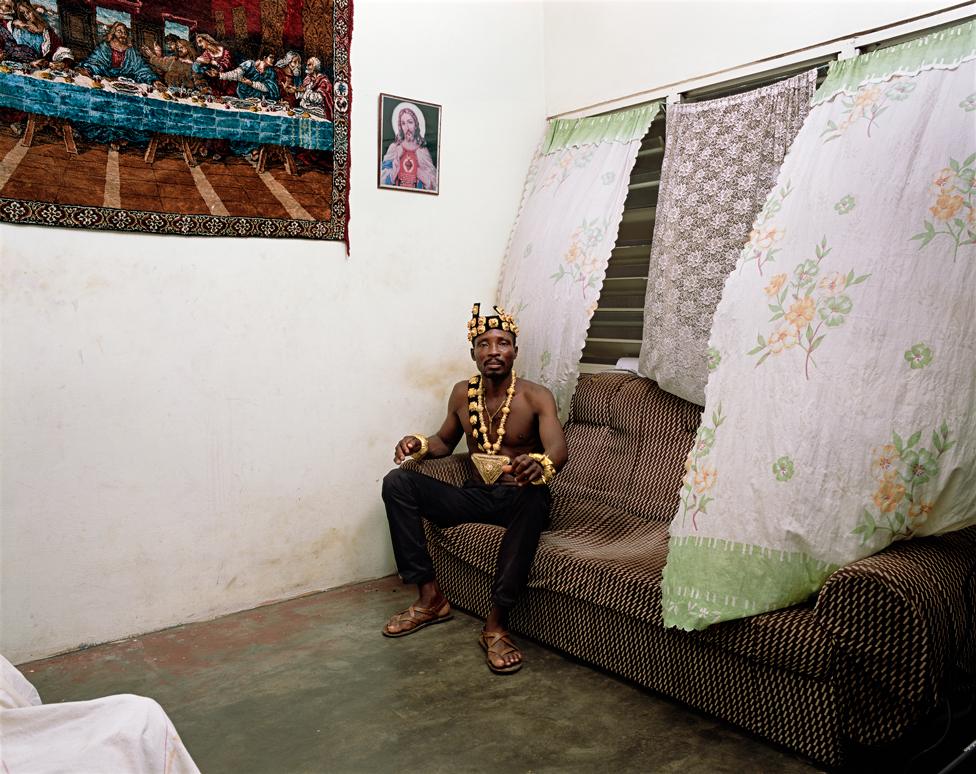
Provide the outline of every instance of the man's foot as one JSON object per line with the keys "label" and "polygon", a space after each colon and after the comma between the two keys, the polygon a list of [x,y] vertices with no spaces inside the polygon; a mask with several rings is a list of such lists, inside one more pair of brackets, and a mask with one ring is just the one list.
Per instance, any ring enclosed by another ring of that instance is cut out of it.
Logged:
{"label": "man's foot", "polygon": [[418,603],[413,603],[407,610],[393,615],[381,631],[383,635],[389,637],[399,637],[408,635],[430,625],[447,621],[453,618],[449,602],[445,599],[441,605],[423,606]]}
{"label": "man's foot", "polygon": [[508,631],[487,631],[483,630],[478,641],[486,653],[486,662],[490,670],[497,674],[511,674],[521,669],[523,665],[521,652],[512,640]]}

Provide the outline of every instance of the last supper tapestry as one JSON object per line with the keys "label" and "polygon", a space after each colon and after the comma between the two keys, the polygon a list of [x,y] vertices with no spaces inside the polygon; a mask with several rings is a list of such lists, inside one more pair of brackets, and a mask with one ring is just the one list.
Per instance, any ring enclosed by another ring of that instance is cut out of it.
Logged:
{"label": "last supper tapestry", "polygon": [[349,119],[351,104],[349,49],[352,29],[352,0],[0,0],[0,222],[191,235],[305,238],[348,241]]}

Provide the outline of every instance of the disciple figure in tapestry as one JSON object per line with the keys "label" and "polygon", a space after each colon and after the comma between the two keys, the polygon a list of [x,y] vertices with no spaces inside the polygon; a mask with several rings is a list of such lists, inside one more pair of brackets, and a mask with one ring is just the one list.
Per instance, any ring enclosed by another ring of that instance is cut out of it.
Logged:
{"label": "disciple figure in tapestry", "polygon": [[305,72],[305,78],[301,81],[298,93],[299,104],[304,110],[318,113],[332,121],[333,111],[333,101],[332,84],[327,76],[323,75],[321,61],[315,57],[310,57],[306,63]]}
{"label": "disciple figure in tapestry", "polygon": [[42,6],[36,7],[26,0],[4,0],[0,5],[0,13],[3,19],[3,31],[4,59],[29,64],[34,67],[40,67],[54,60],[56,53],[60,62],[70,59],[70,51],[62,46],[60,37],[39,10]]}
{"label": "disciple figure in tapestry", "polygon": [[174,34],[168,34],[165,38],[165,52],[158,43],[143,46],[142,53],[150,67],[157,72],[167,87],[173,87],[190,89],[206,87],[203,79],[196,76],[193,66],[197,56],[196,50],[189,41]]}
{"label": "disciple figure in tapestry", "polygon": [[239,98],[245,100],[254,98],[264,100],[277,100],[280,96],[280,90],[276,70],[274,66],[275,54],[270,50],[263,50],[257,59],[244,61],[236,68],[220,73],[216,76],[223,81],[232,81],[236,83],[236,93]]}
{"label": "disciple figure in tapestry", "polygon": [[[222,233],[213,218],[237,217],[331,223],[334,203],[346,201],[346,184],[337,195],[336,177],[348,173],[348,51],[351,16],[350,0],[264,0],[244,5],[226,0],[145,0],[119,10],[83,0],[0,0],[0,152],[13,166],[0,188],[0,220],[35,223],[18,208],[3,210],[3,201],[120,209],[177,216],[206,216],[211,222],[176,226],[178,233]],[[288,227],[288,233],[272,233],[264,226],[260,235],[345,237],[345,217],[330,228]],[[336,168],[336,121],[342,122],[342,168]],[[93,212],[74,225],[90,227],[111,215]],[[37,162],[57,158],[51,176],[37,175]],[[333,91],[338,67],[342,72],[338,117]],[[9,151],[17,144],[28,149],[10,158]],[[48,208],[47,221],[64,221]],[[167,231],[174,218],[151,230]],[[415,128],[410,142],[423,144]],[[232,233],[248,233],[238,225]]]}
{"label": "disciple figure in tapestry", "polygon": [[437,170],[427,146],[425,137],[426,131],[425,119],[421,110],[413,103],[401,102],[393,109],[392,120],[394,139],[389,145],[382,160],[380,177],[382,185],[437,191]]}

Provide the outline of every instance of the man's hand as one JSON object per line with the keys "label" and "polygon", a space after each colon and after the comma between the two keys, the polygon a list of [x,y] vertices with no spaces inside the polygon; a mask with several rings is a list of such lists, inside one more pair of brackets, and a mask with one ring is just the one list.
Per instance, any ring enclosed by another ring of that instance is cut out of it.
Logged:
{"label": "man's hand", "polygon": [[536,460],[524,454],[515,458],[510,465],[503,466],[502,470],[507,473],[511,473],[519,486],[523,486],[542,477],[544,471],[542,465]]}
{"label": "man's hand", "polygon": [[397,465],[401,464],[406,457],[421,450],[421,443],[419,439],[412,435],[408,435],[401,439],[396,446],[395,451],[394,461]]}

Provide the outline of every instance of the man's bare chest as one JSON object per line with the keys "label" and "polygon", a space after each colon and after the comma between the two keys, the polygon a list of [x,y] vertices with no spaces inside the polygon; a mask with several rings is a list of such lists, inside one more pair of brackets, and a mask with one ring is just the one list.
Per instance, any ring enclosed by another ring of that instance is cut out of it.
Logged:
{"label": "man's bare chest", "polygon": [[[539,436],[538,417],[525,398],[517,395],[513,398],[507,418],[502,426],[504,399],[488,400],[480,416],[489,431],[489,436],[492,442],[497,441],[499,428],[504,427],[503,445],[511,447],[528,447],[537,445]],[[457,413],[469,442],[472,440],[471,410],[467,406]],[[471,402],[477,402],[473,398]]]}

